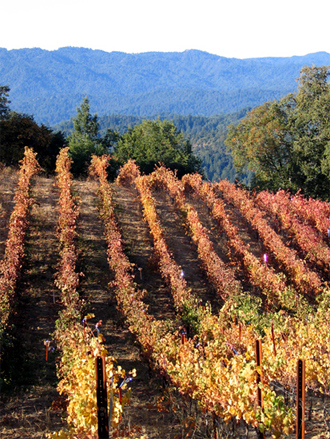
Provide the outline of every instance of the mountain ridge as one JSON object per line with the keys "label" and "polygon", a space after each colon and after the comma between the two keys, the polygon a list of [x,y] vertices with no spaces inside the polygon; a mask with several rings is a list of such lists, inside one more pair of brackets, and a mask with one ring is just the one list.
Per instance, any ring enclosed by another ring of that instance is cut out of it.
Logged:
{"label": "mountain ridge", "polygon": [[11,109],[33,115],[36,121],[53,125],[74,116],[83,97],[87,95],[91,103],[91,110],[101,115],[108,114],[132,114],[146,116],[163,112],[208,116],[215,114],[235,112],[245,107],[260,105],[267,100],[278,99],[288,93],[296,90],[300,69],[306,65],[330,65],[330,55],[326,52],[318,52],[304,56],[255,58],[240,59],[236,58],[227,58],[194,49],[181,52],[149,52],[132,54],[73,47],[65,47],[51,51],[38,48],[28,49],[0,49],[0,85],[9,85],[10,90]]}

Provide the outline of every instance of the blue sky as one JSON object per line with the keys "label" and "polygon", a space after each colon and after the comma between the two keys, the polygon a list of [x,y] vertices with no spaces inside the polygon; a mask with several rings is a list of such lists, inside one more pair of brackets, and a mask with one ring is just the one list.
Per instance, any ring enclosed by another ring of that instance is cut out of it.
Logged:
{"label": "blue sky", "polygon": [[131,53],[158,51],[166,52],[171,51],[181,52],[190,49],[196,49],[226,57],[245,58],[273,56],[277,57],[299,55],[321,51],[330,52],[330,39],[328,34],[329,18],[327,2],[316,0],[309,2],[286,0],[269,1],[265,0],[188,0],[88,0],[6,0],[1,6],[0,47],[12,49],[35,47],[51,50],[66,46],[72,46]]}

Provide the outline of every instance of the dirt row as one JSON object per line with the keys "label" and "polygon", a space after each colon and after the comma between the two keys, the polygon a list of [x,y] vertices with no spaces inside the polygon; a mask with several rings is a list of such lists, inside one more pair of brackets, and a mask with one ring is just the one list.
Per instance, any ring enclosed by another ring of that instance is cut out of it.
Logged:
{"label": "dirt row", "polygon": [[29,438],[44,438],[44,432],[52,428],[59,428],[61,424],[60,415],[52,410],[52,402],[57,399],[55,357],[51,356],[48,362],[45,361],[45,350],[44,341],[50,338],[50,334],[54,331],[56,317],[59,310],[58,298],[53,284],[57,261],[57,244],[56,237],[57,217],[56,206],[57,196],[53,179],[37,177],[34,184],[33,195],[35,202],[31,210],[30,220],[31,224],[26,239],[26,254],[25,263],[17,295],[17,305],[13,319],[15,326],[14,335],[16,340],[12,350],[10,359],[15,367],[13,380],[16,387],[1,400],[0,430],[3,436],[8,439]]}

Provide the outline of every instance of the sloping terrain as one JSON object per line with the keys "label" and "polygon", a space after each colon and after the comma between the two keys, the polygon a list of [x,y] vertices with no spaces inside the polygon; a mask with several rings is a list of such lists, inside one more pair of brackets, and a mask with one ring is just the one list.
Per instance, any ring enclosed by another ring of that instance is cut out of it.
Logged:
{"label": "sloping terrain", "polygon": [[[15,324],[19,342],[18,349],[12,353],[18,371],[17,386],[1,396],[0,432],[4,438],[12,439],[25,438],[44,438],[46,432],[60,429],[64,412],[64,399],[56,393],[56,352],[51,352],[46,363],[44,341],[51,338],[57,316],[61,306],[58,293],[54,283],[54,276],[58,262],[57,222],[58,218],[58,190],[52,178],[36,177],[32,192],[35,203],[31,209],[30,226],[26,244],[26,256],[18,292],[15,313]],[[106,244],[103,234],[103,224],[98,215],[96,182],[74,181],[74,194],[79,202],[78,239],[78,270],[81,274],[79,292],[85,303],[86,312],[94,313],[93,325],[102,319],[102,331],[108,351],[125,370],[137,369],[137,376],[131,383],[131,405],[125,408],[122,423],[123,429],[133,437],[164,438],[172,439],[183,437],[187,433],[183,411],[185,404],[177,394],[177,402],[165,405],[166,385],[143,357],[135,339],[126,326],[123,315],[117,310],[115,294],[108,283],[113,279],[107,264]],[[134,278],[139,287],[148,291],[144,301],[148,304],[150,314],[161,320],[168,319],[180,327],[180,317],[176,315],[172,297],[168,287],[158,271],[153,242],[143,212],[136,188],[112,184],[117,220],[121,230],[126,253],[135,265]],[[157,211],[167,244],[177,263],[181,266],[188,285],[203,301],[210,301],[215,312],[222,303],[201,266],[197,251],[184,225],[184,217],[178,210],[169,196],[162,190],[153,190]],[[228,266],[236,270],[226,246],[227,239],[211,217],[208,209],[199,198],[187,193],[187,201],[195,207],[203,224],[209,231],[215,250]],[[310,396],[306,426],[306,438],[313,439],[327,438],[329,399]],[[239,229],[241,237],[258,259],[262,258],[264,250],[257,236],[253,234],[238,210],[228,204],[226,208],[231,220]],[[8,218],[15,180],[13,174],[11,178],[0,178],[0,201],[3,208],[3,218]],[[213,437],[212,426],[196,425],[194,434],[196,438]],[[256,438],[256,433],[251,428],[247,437],[241,427],[223,437],[243,437]],[[237,271],[237,276],[243,283],[244,288],[254,294],[261,294],[251,285],[241,279]],[[1,224],[4,233],[7,222]]]}

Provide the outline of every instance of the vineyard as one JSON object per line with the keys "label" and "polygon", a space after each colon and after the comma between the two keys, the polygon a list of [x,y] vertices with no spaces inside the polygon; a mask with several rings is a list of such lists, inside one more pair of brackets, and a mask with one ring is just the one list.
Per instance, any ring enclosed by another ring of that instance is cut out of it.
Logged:
{"label": "vineyard", "polygon": [[[103,434],[121,438],[289,438],[302,437],[318,439],[330,437],[330,309],[330,204],[280,191],[275,194],[267,192],[251,193],[226,181],[207,183],[198,174],[186,175],[180,181],[173,172],[160,165],[152,174],[143,176],[133,160],[121,168],[114,184],[107,180],[108,156],[92,157],[87,181],[73,180],[70,170],[72,164],[66,148],[58,155],[55,178],[44,177],[32,150],[27,148],[18,173],[6,168],[0,169],[0,248],[1,378],[5,391],[1,400],[0,431],[7,438],[95,439]],[[107,385],[104,433],[98,431],[101,409],[97,407],[96,358],[103,358]],[[303,375],[303,389],[298,383]]]}

